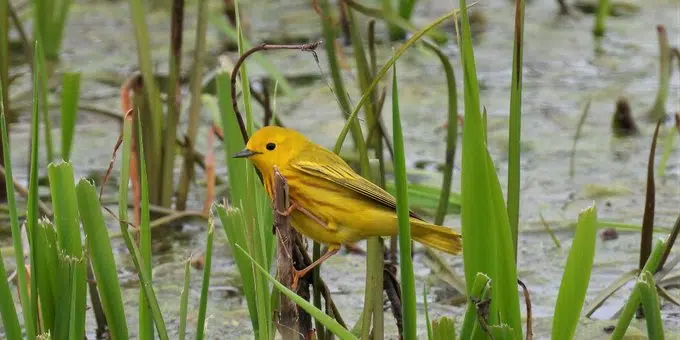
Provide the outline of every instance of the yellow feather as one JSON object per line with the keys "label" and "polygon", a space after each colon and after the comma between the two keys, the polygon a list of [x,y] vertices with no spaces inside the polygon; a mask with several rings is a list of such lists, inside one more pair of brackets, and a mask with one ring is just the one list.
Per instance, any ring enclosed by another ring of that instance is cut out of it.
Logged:
{"label": "yellow feather", "polygon": [[[301,134],[293,130],[270,126],[258,130],[250,139],[246,147],[250,159],[262,174],[268,194],[272,198],[273,169],[275,165],[288,182],[291,200],[326,224],[326,227],[299,210],[293,210],[291,215],[293,227],[305,236],[334,247],[353,242],[373,236],[392,236],[397,234],[396,201],[394,197],[373,183],[360,176],[341,158],[328,150],[311,142]],[[415,213],[410,212],[411,231],[413,239],[427,246],[452,254],[459,254],[462,248],[462,236],[449,228],[434,225],[420,219]]]}

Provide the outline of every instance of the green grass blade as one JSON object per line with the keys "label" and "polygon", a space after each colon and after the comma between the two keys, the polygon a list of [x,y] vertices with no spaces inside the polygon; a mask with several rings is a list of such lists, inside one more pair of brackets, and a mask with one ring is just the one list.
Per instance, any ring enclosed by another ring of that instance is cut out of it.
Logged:
{"label": "green grass blade", "polygon": [[[461,11],[461,28],[459,44],[461,48],[460,56],[463,69],[465,108],[462,160],[462,208],[463,256],[467,287],[471,289],[477,273],[487,273],[494,283],[489,314],[489,325],[506,324],[512,328],[517,339],[523,338],[522,329],[512,235],[502,192],[493,162],[487,150],[484,126],[480,109],[479,91],[467,11]],[[460,0],[460,8],[466,8],[465,0]],[[483,336],[479,332],[476,338]]]}
{"label": "green grass blade", "polygon": [[458,105],[456,81],[453,69],[448,56],[441,51],[438,47],[431,43],[424,41],[426,47],[435,53],[441,62],[446,78],[448,93],[448,122],[446,140],[446,146],[445,167],[443,171],[443,178],[436,213],[433,224],[442,225],[450,206],[449,200],[451,195],[451,186],[453,175],[455,156],[457,146],[458,132]]}
{"label": "green grass blade", "polygon": [[85,339],[85,314],[87,310],[85,302],[87,295],[87,263],[83,252],[79,257],[75,258],[71,281],[72,282],[70,300],[69,336],[72,339]]}
{"label": "green grass blade", "polygon": [[[337,139],[333,150],[338,154],[341,149],[347,134],[357,118],[358,113],[361,108],[370,97],[372,92],[382,78],[402,54],[413,44],[429,31],[443,22],[455,16],[457,9],[440,17],[422,29],[414,33],[412,37],[405,42],[400,48],[396,50],[393,56],[388,61],[377,73],[367,90],[364,92],[349,116],[347,117],[346,122]],[[337,92],[339,96],[344,95],[345,91],[341,93]],[[326,46],[332,44],[325,44]]]}
{"label": "green grass blade", "polygon": [[[641,299],[640,289],[636,285],[631,292],[631,293],[623,308],[611,337],[612,340],[622,340],[636,311],[640,305]],[[665,242],[661,239],[658,239],[646,263],[641,272],[655,272],[660,262],[663,255]]]}
{"label": "green grass blade", "polygon": [[83,251],[79,223],[79,217],[73,169],[70,163],[63,162],[53,163],[48,165],[48,176],[50,184],[50,191],[53,204],[54,218],[57,233],[59,248],[71,256],[79,256]]}
{"label": "green grass blade", "polygon": [[232,157],[235,153],[242,150],[245,146],[232,105],[230,75],[224,72],[218,72],[215,79],[216,84],[221,127],[224,134],[224,145],[223,149],[225,153],[226,166],[228,171],[230,201],[236,204],[240,203],[235,199],[247,196],[246,184],[242,177],[248,169],[248,163]]}
{"label": "green grass blade", "polygon": [[427,285],[426,283],[423,287],[423,301],[425,313],[425,317],[427,332],[427,339],[429,340],[433,340],[433,334],[432,325],[430,321],[428,305],[428,300]]}
{"label": "green grass blade", "polygon": [[[139,261],[141,266],[140,270],[144,271],[149,281],[145,283],[152,286],[152,265],[151,242],[150,216],[149,205],[149,192],[147,172],[144,143],[142,136],[141,119],[136,114],[138,130],[139,154],[140,164],[139,168],[141,193],[141,198],[139,234],[139,249],[141,257]],[[154,323],[149,304],[151,303],[147,298],[145,290],[140,290],[139,305],[139,339],[154,339]]]}
{"label": "green grass blade", "polygon": [[[133,240],[128,229],[128,210],[127,201],[129,177],[130,155],[132,140],[132,119],[125,119],[123,123],[123,135],[120,177],[121,184],[119,187],[119,214],[121,233],[122,235],[138,274],[141,287],[145,292],[158,333],[159,337],[163,340],[168,339],[167,331],[165,325],[151,282],[151,277],[146,270],[143,269],[142,255]],[[140,157],[143,165],[144,157]],[[140,139],[140,149],[142,149],[142,144]]]}
{"label": "green grass blade", "polygon": [[[39,112],[40,98],[38,85],[40,81],[39,75],[39,71],[35,71],[33,77],[33,102],[31,126],[31,148],[29,178],[29,193],[27,203],[26,230],[29,241],[30,253],[29,262],[33,268],[34,261],[37,257],[36,252],[37,247],[33,247],[35,233],[38,223],[38,183],[39,121]],[[34,339],[38,330],[37,319],[37,303],[32,299],[38,295],[37,290],[37,279],[36,275],[31,275],[30,280],[30,286],[31,290],[30,299],[27,290],[25,295],[21,293],[22,302],[26,301],[25,309],[22,311],[24,316],[24,327],[26,327],[27,336],[29,340]],[[39,44],[36,40],[34,47],[34,70],[39,70]],[[18,260],[24,253],[14,254],[17,258],[17,264],[23,264],[23,257],[20,263]],[[15,242],[21,242],[21,235],[17,233]],[[23,266],[19,266],[19,273],[23,272]],[[28,283],[24,280],[21,285]]]}
{"label": "green grass blade", "polygon": [[[7,123],[3,104],[4,100],[2,77],[0,77],[0,119],[1,139],[6,177],[5,181],[12,238],[15,251],[16,261],[17,268],[23,268],[23,249],[21,241],[14,191],[11,162],[11,157],[8,142]],[[5,332],[9,339],[20,338],[22,333],[13,299],[11,293],[8,280],[0,280],[0,312]],[[19,270],[19,289],[22,300],[22,309],[27,310],[27,294],[21,292],[25,290],[26,284],[26,276],[24,270]],[[7,277],[2,257],[0,254],[0,277],[4,278]]]}
{"label": "green grass blade", "polygon": [[188,300],[190,288],[190,281],[191,263],[190,259],[185,262],[184,277],[184,283],[180,298],[180,316],[178,332],[178,340],[184,340],[186,337],[187,312],[188,308]]}
{"label": "green grass blade", "polygon": [[[398,28],[405,32],[408,31],[417,31],[418,29],[408,19],[401,17],[392,10],[391,6],[384,7],[392,0],[386,0],[382,2],[384,4],[382,9],[368,7],[355,1],[351,2],[346,2],[349,7],[350,8],[358,12],[367,16],[386,21],[390,26],[390,28]],[[435,28],[425,34],[436,42],[436,43],[441,44],[445,43],[448,39],[445,33]],[[403,37],[398,38],[403,40]]]}
{"label": "green grass blade", "polygon": [[[14,304],[14,300],[9,286],[9,282],[5,279],[0,280],[0,315],[2,319],[3,330],[8,338],[21,338],[22,333],[17,314]],[[7,274],[2,256],[0,254],[0,278],[6,278]]]}
{"label": "green grass blade", "polygon": [[135,39],[137,42],[137,57],[139,61],[139,67],[142,73],[144,80],[144,89],[148,95],[149,102],[153,124],[152,140],[146,141],[155,148],[160,146],[163,108],[161,106],[160,93],[153,74],[153,65],[151,59],[151,44],[149,41],[149,35],[146,24],[144,5],[143,0],[129,0],[130,11],[135,29]]}
{"label": "green grass blade", "polygon": [[79,94],[80,94],[80,73],[65,73],[63,76],[63,82],[61,96],[61,155],[63,160],[69,161],[71,153],[74,138],[75,126],[77,118]]}
{"label": "green grass blade", "polygon": [[[273,236],[271,232],[272,216],[270,204],[253,166],[248,166],[245,176],[246,186],[246,195],[240,199],[246,223],[245,228],[248,235],[248,243],[245,243],[256,262],[266,268],[271,268],[274,250]],[[275,330],[272,322],[271,295],[268,281],[262,274],[256,271],[254,275],[254,283],[256,296],[257,314],[259,328],[256,335],[263,338],[273,338]],[[245,124],[248,133],[252,134],[254,127],[254,123],[249,79],[245,62],[240,69],[240,76],[242,93],[246,118]],[[238,34],[238,44],[239,56],[245,53],[244,39],[240,20],[239,1],[234,1],[236,16],[236,27]]]}
{"label": "green grass blade", "polygon": [[259,331],[259,321],[257,317],[256,297],[255,288],[252,282],[254,282],[254,275],[252,265],[246,255],[236,250],[236,245],[247,245],[247,239],[245,227],[246,226],[242,211],[240,209],[230,208],[221,205],[217,205],[216,210],[226,237],[232,250],[232,254],[235,261],[243,283],[243,292],[246,297],[246,300],[252,325],[255,332]]}
{"label": "green grass blade", "polygon": [[517,250],[520,203],[520,151],[521,129],[521,116],[523,53],[524,11],[525,5],[524,0],[517,0],[515,3],[515,32],[513,56],[510,102],[509,136],[508,163],[507,208],[510,225],[512,233],[513,245],[515,252],[515,259],[517,256]]}
{"label": "green grass blade", "polygon": [[399,107],[397,75],[396,62],[393,71],[392,94],[393,132],[394,161],[397,207],[400,273],[401,279],[401,292],[403,331],[402,336],[406,339],[416,339],[417,335],[417,328],[415,282],[411,252],[411,241],[406,171],[404,143]]}
{"label": "green grass blade", "polygon": [[680,132],[677,127],[671,127],[668,132],[663,142],[663,149],[662,156],[657,167],[657,177],[663,179],[667,165],[668,160],[669,160],[673,150],[674,150],[675,144],[678,139],[677,137]]}
{"label": "green grass blade", "polygon": [[460,339],[471,339],[475,338],[475,334],[481,333],[477,312],[476,304],[490,298],[491,281],[489,277],[482,273],[478,273],[468,293],[468,301],[466,311],[464,317],[460,335]]}
{"label": "green grass blade", "polygon": [[280,283],[272,276],[268,273],[266,269],[259,265],[240,245],[236,244],[236,250],[246,257],[256,269],[258,271],[270,281],[279,291],[285,295],[308,313],[314,318],[322,322],[326,328],[341,339],[357,339],[353,334],[343,327],[336,321],[322,311],[316,308],[306,300]]}
{"label": "green grass blade", "polygon": [[42,115],[43,123],[43,128],[45,139],[45,145],[47,161],[51,163],[54,159],[54,152],[52,140],[52,131],[51,120],[49,116],[48,100],[47,69],[44,52],[43,48],[48,45],[36,44],[34,49],[35,53],[35,62],[34,72],[38,76],[33,80],[35,81],[33,85],[38,88],[39,104]]}
{"label": "green grass blade", "polygon": [[158,335],[160,339],[165,340],[169,339],[167,331],[157,299],[151,283],[151,278],[145,270],[143,270],[142,256],[138,248],[134,242],[128,230],[124,229],[121,232],[134,264],[137,270],[141,287],[145,292],[145,296],[149,306],[150,306],[152,317],[158,331]]}
{"label": "green grass blade", "polygon": [[37,231],[36,232],[37,246],[40,251],[34,262],[33,273],[38,273],[38,287],[40,304],[41,322],[43,328],[43,332],[48,331],[55,332],[55,315],[56,299],[60,292],[59,289],[57,271],[59,260],[58,256],[57,234],[53,224],[49,221],[44,219],[39,222]]}
{"label": "green grass blade", "polygon": [[79,210],[83,228],[87,237],[87,251],[91,261],[94,274],[98,283],[97,287],[108,326],[108,330],[112,339],[120,339],[124,340],[129,338],[124,306],[122,299],[121,288],[116,268],[116,264],[111,244],[109,240],[109,234],[99,202],[94,184],[85,179],[81,179],[76,188]]}
{"label": "green grass blade", "polygon": [[597,212],[596,207],[592,206],[580,213],[575,235],[567,260],[555,307],[552,326],[552,339],[572,339],[579,321],[590,279],[595,252],[595,247],[597,235]]}
{"label": "green grass blade", "polygon": [[637,288],[640,292],[640,296],[646,320],[647,326],[648,338],[661,340],[665,339],[659,299],[657,295],[656,284],[652,274],[648,271],[643,271],[638,279]]}
{"label": "green grass blade", "polygon": [[431,337],[435,340],[444,340],[455,339],[455,327],[453,319],[446,317],[441,317],[440,319],[433,321],[432,328],[433,337]]}
{"label": "green grass blade", "polygon": [[203,278],[200,300],[198,317],[197,326],[196,339],[201,340],[204,338],[205,324],[206,312],[208,301],[208,292],[210,281],[211,265],[213,249],[214,223],[211,217],[209,223],[209,227],[208,231],[204,265]]}
{"label": "green grass blade", "polygon": [[57,339],[70,339],[69,335],[71,323],[71,305],[72,297],[74,294],[75,279],[77,258],[70,256],[63,251],[60,251],[59,256],[57,289],[58,293],[57,300],[57,306],[62,307],[62,312],[56,314],[54,337]]}
{"label": "green grass blade", "polygon": [[[66,289],[73,289],[69,300],[71,306],[78,311],[69,318],[69,335],[79,339],[84,337],[85,314],[80,312],[86,309],[86,264],[83,258],[83,247],[81,241],[80,224],[73,169],[69,163],[60,162],[49,164],[47,169],[53,206],[58,248],[63,254],[75,260],[70,264],[73,277],[72,285]],[[63,294],[65,290],[58,290],[57,294]],[[44,279],[39,276],[39,280]]]}

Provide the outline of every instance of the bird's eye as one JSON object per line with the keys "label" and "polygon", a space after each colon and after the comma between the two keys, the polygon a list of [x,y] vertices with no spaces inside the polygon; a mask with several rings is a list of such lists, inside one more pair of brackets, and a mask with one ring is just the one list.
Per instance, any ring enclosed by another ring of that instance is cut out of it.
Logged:
{"label": "bird's eye", "polygon": [[272,143],[269,143],[266,145],[266,149],[270,151],[274,150],[276,148],[276,144]]}

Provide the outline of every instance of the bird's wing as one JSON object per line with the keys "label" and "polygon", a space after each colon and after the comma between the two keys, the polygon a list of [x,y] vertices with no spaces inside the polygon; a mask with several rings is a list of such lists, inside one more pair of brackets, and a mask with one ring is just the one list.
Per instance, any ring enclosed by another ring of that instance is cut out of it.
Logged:
{"label": "bird's wing", "polygon": [[[339,156],[323,148],[314,145],[303,149],[296,157],[291,160],[290,165],[294,168],[307,174],[332,182],[362,195],[374,201],[390,208],[396,210],[396,201],[393,196],[378,186],[362,177],[358,174]],[[410,209],[409,213],[411,217],[423,220]]]}

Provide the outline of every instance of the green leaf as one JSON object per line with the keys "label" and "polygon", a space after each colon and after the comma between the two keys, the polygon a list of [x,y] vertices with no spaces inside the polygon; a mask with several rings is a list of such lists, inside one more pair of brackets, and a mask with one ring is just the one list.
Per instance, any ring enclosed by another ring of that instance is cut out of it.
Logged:
{"label": "green leaf", "polygon": [[482,273],[478,273],[468,294],[468,301],[461,330],[460,337],[462,339],[473,339],[476,334],[484,333],[482,332],[477,315],[477,304],[485,301],[490,298],[491,285],[491,281],[489,277]]}
{"label": "green leaf", "polygon": [[210,281],[211,264],[213,249],[214,222],[213,222],[212,217],[209,222],[209,226],[207,238],[204,266],[203,279],[200,300],[198,317],[196,339],[202,340],[204,336],[206,312],[208,301],[208,292]]}
{"label": "green leaf", "polygon": [[423,301],[425,313],[425,318],[427,330],[427,339],[430,340],[434,340],[432,325],[430,321],[428,305],[427,283],[423,287]]}
{"label": "green leaf", "polygon": [[399,257],[401,281],[402,305],[403,337],[406,339],[416,339],[417,335],[417,327],[415,285],[413,265],[411,256],[410,213],[408,201],[405,155],[403,136],[399,107],[396,62],[393,69],[392,95],[393,131],[394,163],[396,191],[399,250],[400,257]]}
{"label": "green leaf", "polygon": [[525,5],[524,0],[517,0],[515,3],[515,27],[511,85],[510,104],[508,164],[507,207],[516,259],[518,250],[517,247],[520,205],[520,156],[521,122],[522,82],[522,77],[524,30],[524,12]]}
{"label": "green leaf", "polygon": [[[140,251],[132,238],[128,229],[127,220],[128,211],[127,200],[129,177],[130,157],[130,153],[132,142],[132,119],[125,119],[123,123],[122,153],[121,160],[120,180],[122,184],[119,187],[119,211],[120,227],[122,235],[138,274],[142,290],[144,290],[147,300],[159,337],[163,340],[168,339],[167,331],[152,284],[151,276],[145,268]],[[142,192],[146,191],[145,179],[142,182]],[[140,149],[143,149],[142,142],[140,137]],[[144,157],[140,157],[142,165],[144,163]],[[143,205],[148,205],[144,201],[142,199]],[[149,193],[141,193],[145,196]],[[145,229],[149,226],[143,226]]]}
{"label": "green leaf", "polygon": [[595,252],[595,246],[597,235],[597,211],[594,205],[580,212],[579,219],[574,238],[567,260],[554,312],[552,327],[552,339],[572,339],[579,321],[590,279]]}
{"label": "green leaf", "polygon": [[34,262],[32,274],[37,276],[41,315],[43,330],[55,331],[55,315],[56,299],[60,292],[57,272],[59,260],[59,254],[57,242],[57,234],[53,224],[47,220],[41,220],[38,225],[36,240],[37,247],[40,249]]}
{"label": "green leaf", "polygon": [[[454,10],[438,18],[422,29],[414,33],[412,37],[405,42],[400,48],[396,50],[392,57],[388,61],[376,74],[372,82],[365,92],[364,92],[349,116],[347,117],[346,122],[337,139],[333,151],[339,154],[347,134],[352,126],[352,125],[356,124],[356,119],[359,111],[362,106],[371,96],[371,94],[379,82],[400,56],[413,44],[429,31],[443,22],[455,16],[458,10]],[[346,92],[337,92],[341,95]]]}
{"label": "green leaf", "polygon": [[59,247],[71,256],[77,256],[83,252],[80,229],[79,216],[76,194],[74,175],[72,165],[65,162],[48,164],[48,174],[50,185],[51,198],[53,203],[54,217]]}
{"label": "green leaf", "polygon": [[[140,270],[145,272],[148,279],[147,285],[152,286],[152,265],[151,242],[149,199],[149,186],[147,172],[145,152],[142,130],[142,126],[140,116],[136,114],[137,120],[139,150],[138,148],[140,162],[139,169],[139,175],[141,191],[141,198],[139,234],[139,252],[141,256],[139,260]],[[154,333],[153,326],[154,322],[151,309],[151,301],[147,298],[145,290],[140,290],[139,301],[139,339],[154,339]]]}
{"label": "green leaf", "polygon": [[235,261],[243,283],[243,292],[245,296],[253,329],[256,333],[259,328],[259,321],[257,317],[258,313],[257,310],[253,268],[247,256],[235,250],[237,244],[241,244],[248,245],[245,227],[245,222],[242,211],[237,208],[227,208],[221,205],[217,205],[216,210],[225,234],[233,254],[234,261]]}
{"label": "green leaf", "polygon": [[61,156],[65,161],[69,161],[74,138],[75,128],[77,118],[79,94],[80,94],[80,73],[65,73],[63,76],[63,81],[61,95]]}
{"label": "green leaf", "polygon": [[656,289],[656,284],[653,276],[649,271],[645,270],[641,274],[638,280],[637,287],[639,290],[646,321],[647,324],[648,338],[662,340],[665,338],[663,326],[663,322],[661,316],[659,300]]}
{"label": "green leaf", "polygon": [[[11,152],[8,143],[7,123],[3,105],[4,99],[2,77],[0,77],[0,123],[2,147],[4,159],[5,173],[5,180],[11,231],[15,254],[17,268],[23,268],[23,250],[15,200],[11,161]],[[0,315],[2,318],[4,330],[8,338],[21,338],[22,332],[9,284],[7,280],[0,280]],[[18,270],[20,296],[22,297],[22,309],[27,310],[28,302],[26,288],[26,276],[24,270]],[[0,253],[0,278],[7,277],[4,261]],[[7,8],[0,8],[0,14],[7,14],[2,12]],[[2,15],[0,18],[6,17],[6,15]]]}
{"label": "green leaf", "polygon": [[[486,273],[494,283],[489,314],[489,325],[506,324],[512,328],[517,339],[523,338],[512,234],[503,195],[493,162],[487,150],[484,125],[480,108],[479,91],[467,11],[461,11],[461,28],[459,44],[461,51],[460,56],[463,69],[465,108],[462,154],[462,171],[461,175],[462,191],[462,211],[463,256],[467,287],[471,290],[477,273]],[[460,0],[460,8],[466,8],[466,0]],[[483,335],[478,332],[475,339],[479,339]]]}
{"label": "green leaf", "polygon": [[[640,305],[641,301],[641,292],[637,285],[633,289],[620,314],[615,328],[612,334],[611,340],[622,340],[636,311]],[[658,239],[641,272],[655,272],[660,262],[663,255],[665,242],[661,239]]]}
{"label": "green leaf", "polygon": [[432,326],[433,340],[446,340],[455,339],[455,327],[454,320],[448,317],[441,317],[440,319],[433,321]]}
{"label": "green leaf", "polygon": [[190,276],[191,264],[190,260],[185,261],[184,278],[184,283],[180,298],[180,315],[178,335],[178,340],[184,340],[186,336],[186,329],[188,300],[190,287]]}
{"label": "green leaf", "polygon": [[112,339],[128,339],[128,330],[125,311],[122,299],[121,288],[112,247],[109,238],[109,234],[99,202],[94,184],[83,178],[78,184],[76,189],[81,220],[87,239],[87,249],[88,255],[91,259],[92,268],[96,279],[99,284],[97,286],[106,318],[108,329]]}

